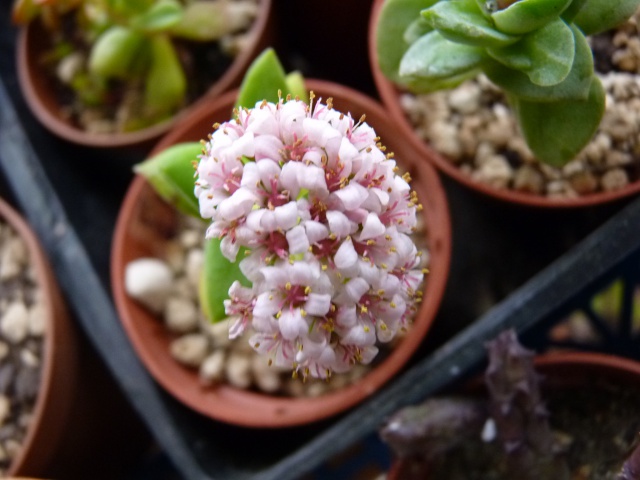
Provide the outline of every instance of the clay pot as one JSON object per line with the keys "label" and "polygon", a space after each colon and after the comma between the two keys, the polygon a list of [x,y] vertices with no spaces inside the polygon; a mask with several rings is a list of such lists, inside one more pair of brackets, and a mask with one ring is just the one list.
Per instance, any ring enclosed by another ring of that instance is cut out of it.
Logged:
{"label": "clay pot", "polygon": [[[80,128],[62,114],[56,89],[52,88],[51,80],[47,75],[43,74],[40,59],[47,46],[48,36],[40,22],[33,22],[21,29],[18,37],[16,55],[18,79],[21,90],[30,110],[41,123],[54,134],[72,143],[91,147],[106,148],[119,148],[143,146],[151,147],[155,141],[186,116],[192,106],[188,106],[168,120],[137,131],[123,133],[105,134],[89,133]],[[272,0],[260,0],[261,11],[249,31],[245,49],[238,54],[224,74],[208,90],[204,96],[217,96],[226,91],[239,85],[247,68],[256,56],[271,43],[274,33],[272,27]]]}
{"label": "clay pot", "polygon": [[388,113],[404,136],[418,153],[423,161],[430,163],[459,183],[470,189],[501,201],[513,204],[547,208],[570,207],[583,207],[603,204],[628,197],[640,193],[640,181],[636,181],[619,190],[608,192],[600,192],[573,198],[549,198],[507,189],[498,189],[473,180],[462,172],[455,164],[447,159],[419,137],[410,123],[400,105],[401,89],[384,76],[379,67],[376,49],[376,27],[378,19],[384,0],[374,0],[371,12],[368,36],[369,58],[375,85],[380,98]]}
{"label": "clay pot", "polygon": [[46,328],[43,343],[40,384],[31,420],[19,454],[13,461],[6,473],[10,477],[62,478],[75,479],[90,477],[104,479],[117,477],[130,467],[150,444],[150,437],[94,352],[90,349],[86,339],[72,321],[48,260],[34,233],[21,215],[0,198],[0,218],[12,228],[25,242],[46,311]]}
{"label": "clay pot", "polygon": [[[640,383],[640,363],[630,359],[607,354],[574,351],[576,352],[557,352],[541,355],[535,359],[536,370],[541,373],[543,381],[542,386],[544,399],[544,391],[561,389],[562,390],[588,387],[594,391],[601,387],[603,382],[610,384],[631,385],[637,387]],[[411,470],[405,470],[407,464],[400,460],[395,460],[392,465],[387,475],[388,480],[406,480],[416,478],[427,480],[422,469],[419,477],[411,476]],[[470,390],[474,392],[482,388],[482,379],[475,379],[469,386]],[[597,412],[599,416],[603,412]]]}
{"label": "clay pot", "polygon": [[[164,247],[163,232],[170,230],[175,219],[172,208],[158,198],[147,182],[141,176],[135,179],[127,193],[119,214],[114,234],[111,265],[112,288],[118,313],[135,350],[154,378],[167,390],[185,404],[204,415],[229,423],[253,427],[280,427],[307,424],[342,412],[373,394],[402,369],[421,343],[434,318],[444,290],[450,261],[450,227],[446,199],[435,170],[424,164],[418,170],[404,160],[411,160],[413,152],[388,120],[386,112],[376,102],[360,93],[343,86],[323,81],[309,80],[306,87],[322,98],[333,97],[337,110],[350,112],[356,119],[366,112],[368,123],[373,126],[400,164],[412,171],[413,186],[422,201],[431,261],[430,272],[427,276],[424,299],[410,332],[384,361],[358,382],[350,386],[316,398],[285,398],[236,389],[225,384],[204,388],[201,384],[197,373],[178,364],[169,353],[170,335],[160,320],[126,294],[124,284],[125,267],[128,263],[140,257],[158,256]],[[156,146],[154,153],[180,141],[195,141],[207,137],[213,123],[229,120],[237,92],[230,92],[213,101],[201,104]]]}

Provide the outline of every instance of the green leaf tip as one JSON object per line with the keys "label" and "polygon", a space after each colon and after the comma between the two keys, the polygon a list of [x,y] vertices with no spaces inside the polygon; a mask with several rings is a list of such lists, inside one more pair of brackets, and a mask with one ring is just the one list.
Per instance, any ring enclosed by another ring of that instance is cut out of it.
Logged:
{"label": "green leaf tip", "polygon": [[135,166],[134,171],[146,178],[157,193],[166,201],[183,213],[200,218],[198,201],[194,194],[194,168],[193,163],[197,161],[199,156],[202,152],[202,144],[195,142],[186,142],[171,146],[154,156]]}
{"label": "green leaf tip", "polygon": [[242,82],[235,106],[239,108],[253,108],[255,104],[264,100],[274,103],[279,102],[279,95],[284,97],[288,94],[304,99],[308,98],[304,85],[302,75],[296,72],[287,75],[273,48],[267,48],[255,59],[249,67]]}

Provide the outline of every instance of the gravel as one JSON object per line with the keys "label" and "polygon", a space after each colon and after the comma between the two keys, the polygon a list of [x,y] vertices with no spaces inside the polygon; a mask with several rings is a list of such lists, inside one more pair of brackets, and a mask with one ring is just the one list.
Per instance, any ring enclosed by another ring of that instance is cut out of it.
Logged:
{"label": "gravel", "polygon": [[0,220],[0,476],[4,476],[18,453],[26,435],[37,398],[40,382],[43,351],[43,338],[46,328],[46,310],[39,285],[37,284],[26,246],[22,240],[9,225]]}

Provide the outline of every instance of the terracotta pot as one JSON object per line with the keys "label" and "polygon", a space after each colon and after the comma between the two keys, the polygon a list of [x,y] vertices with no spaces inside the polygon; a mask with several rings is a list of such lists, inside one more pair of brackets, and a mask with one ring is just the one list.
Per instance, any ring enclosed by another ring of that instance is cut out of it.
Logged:
{"label": "terracotta pot", "polygon": [[[155,379],[167,390],[186,405],[207,416],[230,423],[254,427],[278,427],[305,424],[337,414],[356,404],[377,391],[402,368],[419,346],[434,318],[445,287],[450,258],[450,228],[446,199],[435,170],[424,164],[419,171],[412,172],[413,184],[423,204],[431,258],[430,273],[427,277],[424,300],[414,321],[413,329],[381,364],[356,384],[320,397],[303,399],[277,397],[236,389],[226,385],[203,388],[196,373],[178,364],[169,354],[170,335],[159,320],[126,294],[123,281],[126,265],[135,258],[158,255],[163,249],[162,231],[172,226],[173,218],[172,208],[160,200],[142,177],[136,178],[127,193],[117,221],[113,242],[111,266],[112,286],[116,306],[125,329],[136,351]],[[346,87],[324,81],[310,80],[306,86],[322,98],[333,97],[337,109],[350,112],[355,119],[366,112],[368,123],[373,126],[401,165],[414,154],[388,120],[386,112],[372,99]],[[157,145],[154,153],[180,141],[196,141],[207,136],[214,122],[222,122],[230,118],[236,92],[231,92],[209,103],[203,103]]]}
{"label": "terracotta pot", "polygon": [[72,321],[48,260],[33,231],[19,213],[0,198],[0,216],[25,242],[46,310],[46,328],[43,343],[40,384],[30,424],[18,455],[13,461],[7,473],[9,477],[65,478],[116,478],[133,464],[150,443],[150,437],[96,355],[89,347],[87,341]]}
{"label": "terracotta pot", "polygon": [[640,181],[636,181],[619,190],[610,192],[603,192],[567,199],[551,198],[505,189],[497,189],[473,180],[418,136],[400,106],[399,98],[402,92],[398,87],[384,76],[379,67],[376,49],[376,27],[381,8],[385,0],[374,0],[370,18],[368,37],[369,58],[372,70],[374,82],[379,95],[389,115],[396,123],[398,128],[411,144],[420,154],[420,158],[434,165],[456,181],[468,188],[502,201],[520,205],[548,208],[569,207],[582,207],[603,204],[634,195],[640,192]]}
{"label": "terracotta pot", "polygon": [[[33,22],[21,29],[17,42],[16,60],[19,85],[27,103],[36,118],[48,129],[56,135],[75,144],[103,148],[120,148],[138,146],[149,146],[174,125],[178,124],[186,116],[193,105],[186,107],[168,120],[137,131],[123,133],[105,134],[89,133],[80,128],[62,114],[57,93],[51,84],[51,80],[47,75],[43,74],[40,59],[47,45],[48,35],[39,22]],[[224,74],[208,90],[204,96],[217,96],[226,91],[239,85],[247,68],[256,56],[271,43],[274,32],[272,28],[272,0],[260,0],[261,11],[250,30],[246,47],[233,61]]]}
{"label": "terracotta pot", "polygon": [[[536,368],[542,375],[543,381],[542,388],[544,397],[544,390],[582,388],[587,387],[596,389],[604,382],[625,385],[632,385],[637,388],[640,383],[640,362],[629,359],[607,354],[588,352],[557,352],[542,355],[536,358]],[[406,480],[414,478],[408,471],[404,470],[406,466],[402,460],[395,460],[387,475],[388,480]],[[478,390],[483,384],[482,379],[476,379],[469,385],[472,391]],[[422,469],[419,479],[430,480],[425,477]]]}
{"label": "terracotta pot", "polygon": [[73,385],[77,382],[78,370],[77,366],[78,358],[77,339],[60,292],[58,288],[47,259],[44,254],[35,235],[23,218],[0,198],[0,218],[14,229],[26,244],[43,297],[47,313],[40,387],[37,397],[32,420],[19,455],[15,458],[8,472],[9,476],[30,475],[42,475],[64,437],[65,426],[70,419],[73,394],[71,388],[60,388],[61,385]]}

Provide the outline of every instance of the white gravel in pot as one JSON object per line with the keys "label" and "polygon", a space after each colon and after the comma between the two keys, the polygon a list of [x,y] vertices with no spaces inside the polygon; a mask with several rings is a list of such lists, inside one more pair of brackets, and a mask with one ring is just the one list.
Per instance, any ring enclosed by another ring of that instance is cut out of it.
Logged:
{"label": "white gravel in pot", "polygon": [[19,452],[27,431],[37,398],[40,382],[43,347],[43,337],[46,332],[46,310],[42,298],[40,287],[36,282],[27,247],[24,242],[10,226],[0,219],[0,477],[4,477],[14,459]]}

